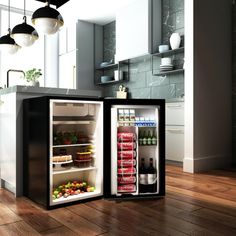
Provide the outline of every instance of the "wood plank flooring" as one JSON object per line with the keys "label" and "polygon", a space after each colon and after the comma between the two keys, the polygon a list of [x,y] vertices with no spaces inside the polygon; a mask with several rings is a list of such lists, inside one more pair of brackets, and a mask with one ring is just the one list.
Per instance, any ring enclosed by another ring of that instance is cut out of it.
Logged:
{"label": "wood plank flooring", "polygon": [[96,235],[107,236],[116,235],[121,236],[170,235],[177,236],[181,235],[204,236],[217,236],[221,235],[226,236],[236,235],[236,169],[221,170],[217,170],[196,174],[183,173],[181,167],[168,164],[166,168],[166,197],[162,199],[117,202],[105,200],[98,200],[49,211],[23,197],[15,199],[13,195],[6,190],[0,189],[0,236],[27,236],[25,235],[69,236],[80,235],[85,236]]}

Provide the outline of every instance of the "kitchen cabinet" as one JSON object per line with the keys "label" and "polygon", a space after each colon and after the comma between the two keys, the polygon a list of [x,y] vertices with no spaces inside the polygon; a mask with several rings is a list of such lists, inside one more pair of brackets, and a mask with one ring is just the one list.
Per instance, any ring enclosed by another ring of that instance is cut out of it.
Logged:
{"label": "kitchen cabinet", "polygon": [[17,163],[20,159],[16,160],[15,156],[17,152],[16,143],[16,94],[12,93],[10,94],[0,95],[0,131],[1,129],[0,136],[0,159],[1,177],[0,175],[1,183],[1,187],[5,187],[9,189],[13,192],[16,192],[16,187],[17,181],[20,182],[21,180],[20,178],[16,179],[16,173]]}
{"label": "kitchen cabinet", "polygon": [[118,61],[132,58],[152,53],[154,52],[156,47],[161,44],[161,24],[162,20],[161,9],[161,0],[138,0],[127,6],[123,8],[119,9],[116,15],[116,54]]}
{"label": "kitchen cabinet", "polygon": [[59,87],[62,88],[84,89],[91,90],[95,90],[94,81],[94,24],[78,20],[67,27],[63,30],[59,36]]}
{"label": "kitchen cabinet", "polygon": [[76,34],[77,24],[73,22],[71,26],[66,26],[62,28],[59,32],[59,55],[63,55],[64,54],[69,53],[77,48],[76,45]]}
{"label": "kitchen cabinet", "polygon": [[72,51],[65,54],[59,55],[59,87],[62,88],[76,89],[76,51]]}
{"label": "kitchen cabinet", "polygon": [[169,160],[174,161],[183,162],[184,156],[184,103],[182,102],[174,102],[172,103],[166,103],[166,159]]}

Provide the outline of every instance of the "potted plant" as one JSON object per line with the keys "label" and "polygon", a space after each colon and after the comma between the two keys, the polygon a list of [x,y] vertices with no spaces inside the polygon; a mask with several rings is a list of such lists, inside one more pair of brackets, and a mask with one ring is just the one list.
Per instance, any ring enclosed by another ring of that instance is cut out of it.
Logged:
{"label": "potted plant", "polygon": [[31,82],[32,85],[35,86],[39,87],[39,82],[38,80],[41,75],[42,77],[41,69],[38,69],[35,68],[25,71],[25,78],[27,82]]}

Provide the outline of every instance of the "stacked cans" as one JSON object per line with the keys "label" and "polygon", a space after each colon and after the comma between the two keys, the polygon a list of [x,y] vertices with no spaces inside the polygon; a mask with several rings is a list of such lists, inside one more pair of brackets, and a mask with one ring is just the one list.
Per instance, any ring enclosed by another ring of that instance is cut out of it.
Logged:
{"label": "stacked cans", "polygon": [[136,192],[136,136],[134,133],[130,132],[121,132],[123,133],[118,133],[117,138],[118,141],[117,146],[118,151],[117,156],[118,157],[117,164],[118,168],[117,171],[118,179],[117,177],[118,183],[118,192],[123,193],[127,193]]}

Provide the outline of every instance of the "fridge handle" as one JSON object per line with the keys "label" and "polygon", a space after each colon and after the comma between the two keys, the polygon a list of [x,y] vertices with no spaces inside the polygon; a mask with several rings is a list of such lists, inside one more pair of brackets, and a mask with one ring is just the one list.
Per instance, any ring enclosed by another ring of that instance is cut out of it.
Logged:
{"label": "fridge handle", "polygon": [[73,65],[73,88],[76,89],[76,67],[77,66]]}

